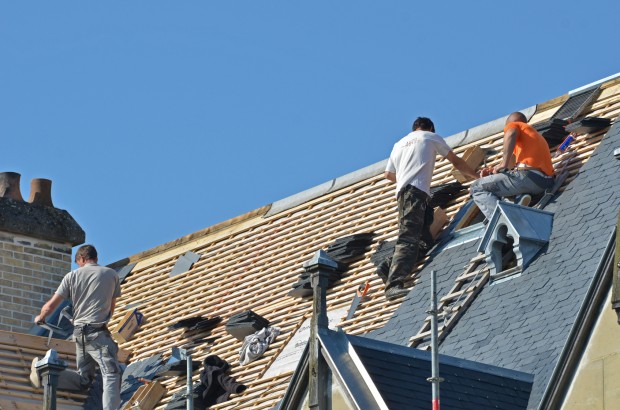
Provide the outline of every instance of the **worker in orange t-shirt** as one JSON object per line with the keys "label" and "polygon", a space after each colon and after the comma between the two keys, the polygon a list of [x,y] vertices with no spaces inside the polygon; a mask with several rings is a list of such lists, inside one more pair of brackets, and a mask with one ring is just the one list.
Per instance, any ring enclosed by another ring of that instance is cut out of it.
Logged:
{"label": "worker in orange t-shirt", "polygon": [[508,116],[504,130],[503,153],[501,162],[493,168],[483,169],[480,174],[481,178],[473,182],[469,189],[474,201],[486,218],[490,219],[500,198],[526,194],[535,195],[543,192],[554,185],[554,171],[551,160],[550,150],[546,141],[533,127],[528,124],[525,115],[519,112],[514,112]]}

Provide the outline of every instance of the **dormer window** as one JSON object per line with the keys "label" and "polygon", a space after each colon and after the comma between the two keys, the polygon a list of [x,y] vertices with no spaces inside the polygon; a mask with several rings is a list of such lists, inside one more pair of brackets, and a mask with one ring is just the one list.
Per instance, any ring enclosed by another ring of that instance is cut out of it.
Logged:
{"label": "dormer window", "polygon": [[492,217],[487,226],[478,250],[486,255],[486,260],[491,271],[491,279],[498,279],[515,275],[523,271],[532,261],[543,247],[547,245],[550,237],[553,220],[553,214],[549,212],[500,201]]}

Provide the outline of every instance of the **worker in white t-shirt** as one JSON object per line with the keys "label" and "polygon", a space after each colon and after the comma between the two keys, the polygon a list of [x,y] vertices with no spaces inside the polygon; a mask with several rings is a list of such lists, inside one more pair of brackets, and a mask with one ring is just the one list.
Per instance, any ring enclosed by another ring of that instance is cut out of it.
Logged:
{"label": "worker in white t-shirt", "polygon": [[435,160],[437,154],[447,158],[461,173],[473,179],[478,177],[475,171],[468,166],[466,162],[454,154],[442,137],[435,133],[434,123],[428,118],[419,116],[415,121],[412,127],[413,131],[396,143],[393,148],[385,172],[385,178],[396,183],[396,195],[398,204],[399,224],[399,233],[391,263],[388,275],[382,277],[386,285],[385,294],[387,299],[391,300],[406,295],[409,290],[404,287],[405,278],[411,274],[417,261],[419,244],[423,230],[428,228],[433,219],[425,216],[430,198],[430,186],[434,170]]}

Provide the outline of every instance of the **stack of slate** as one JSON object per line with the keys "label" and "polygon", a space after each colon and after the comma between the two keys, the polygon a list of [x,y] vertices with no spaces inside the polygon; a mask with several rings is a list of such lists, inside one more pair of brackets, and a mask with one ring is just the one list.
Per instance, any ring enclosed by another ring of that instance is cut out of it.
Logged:
{"label": "stack of slate", "polygon": [[259,330],[263,329],[269,325],[269,321],[261,316],[250,310],[233,315],[228,321],[226,325],[226,331],[238,340],[242,341],[247,336],[254,333]]}
{"label": "stack of slate", "polygon": [[[334,260],[338,264],[338,268],[336,272],[331,272],[328,279],[328,288],[332,287],[334,283],[340,279],[341,273],[347,270],[349,264],[363,256],[369,249],[375,233],[360,233],[336,239],[333,243],[328,246],[325,250],[328,256]],[[292,285],[292,289],[288,294],[289,296],[302,298],[303,297],[311,296],[313,292],[310,280],[310,274],[307,272],[303,272],[296,283]]]}
{"label": "stack of slate", "polygon": [[570,124],[565,127],[566,131],[576,134],[580,134],[593,133],[605,129],[610,126],[611,120],[607,118],[591,117],[585,117],[585,118]]}
{"label": "stack of slate", "polygon": [[[172,354],[166,364],[162,365],[157,374],[158,377],[162,376],[163,377],[171,376],[171,377],[183,375],[187,374],[187,360],[182,358],[181,357],[181,353],[178,348],[174,347],[172,349]],[[200,361],[192,360],[192,368],[194,371],[198,369],[200,365]]]}
{"label": "stack of slate", "polygon": [[168,327],[169,330],[184,328],[189,331],[197,330],[204,331],[210,330],[217,326],[222,320],[219,316],[211,318],[206,318],[199,316],[195,316],[197,317],[192,317],[183,319]]}
{"label": "stack of slate", "polygon": [[[310,273],[305,272],[299,275],[298,282],[292,285],[293,289],[288,293],[289,296],[302,298],[301,297],[311,296],[313,293],[312,287],[310,279]],[[328,279],[328,288],[331,288],[335,282],[339,280],[341,276],[339,272],[330,272]]]}
{"label": "stack of slate", "polygon": [[456,198],[465,187],[459,182],[450,182],[452,183],[447,183],[436,186],[430,189],[431,196],[431,200],[429,204],[431,208],[439,207],[443,208],[452,200]]}
{"label": "stack of slate", "polygon": [[569,123],[563,119],[557,118],[553,118],[543,122],[534,126],[534,127],[548,142],[550,146],[555,145],[560,143],[567,137],[569,133],[564,127]]}
{"label": "stack of slate", "polygon": [[333,259],[337,262],[343,264],[349,264],[363,255],[369,248],[375,233],[362,233],[351,235],[337,239],[325,249],[325,252]]}

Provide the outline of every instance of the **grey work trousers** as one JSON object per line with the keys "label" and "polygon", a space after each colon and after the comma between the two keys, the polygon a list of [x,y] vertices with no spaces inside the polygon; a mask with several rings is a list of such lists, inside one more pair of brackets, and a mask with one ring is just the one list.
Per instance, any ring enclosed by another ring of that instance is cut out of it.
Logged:
{"label": "grey work trousers", "polygon": [[104,329],[83,335],[75,332],[77,371],[71,370],[64,370],[59,374],[58,389],[82,392],[88,389],[95,375],[96,366],[98,364],[102,375],[103,393],[102,402],[104,410],[119,410],[120,403],[121,370],[117,359],[118,347],[116,343],[112,338],[108,330]]}
{"label": "grey work trousers", "polygon": [[554,177],[544,176],[537,172],[530,170],[512,170],[510,171],[494,174],[481,178],[473,182],[470,187],[470,192],[474,201],[486,218],[490,220],[494,212],[498,202],[503,197],[507,197],[524,194],[539,194],[552,187],[554,183]]}
{"label": "grey work trousers", "polygon": [[427,209],[430,198],[426,193],[415,187],[409,185],[400,192],[398,198],[399,232],[391,262],[389,272],[385,279],[386,285],[386,290],[395,286],[402,287],[406,278],[410,275],[416,265],[420,246],[424,245],[422,240],[423,236],[430,236],[430,233],[423,235],[429,228],[433,221],[432,217],[432,213],[427,213]]}

